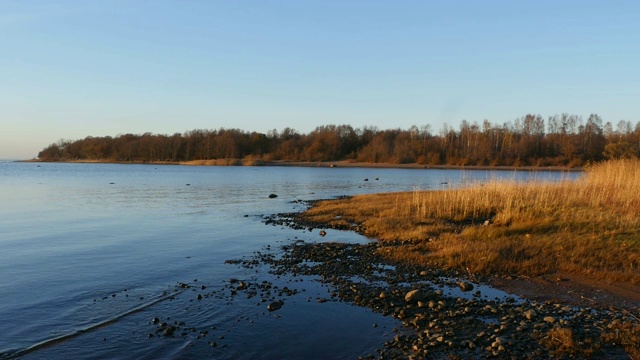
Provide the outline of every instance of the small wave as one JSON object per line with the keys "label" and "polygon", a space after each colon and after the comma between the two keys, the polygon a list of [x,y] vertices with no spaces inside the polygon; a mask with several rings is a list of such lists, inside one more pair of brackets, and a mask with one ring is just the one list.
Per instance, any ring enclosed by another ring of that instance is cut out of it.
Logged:
{"label": "small wave", "polygon": [[180,294],[186,290],[186,289],[181,289],[148,302],[110,318],[90,325],[84,328],[51,338],[45,340],[25,348],[21,349],[11,350],[4,353],[0,353],[0,360],[14,359],[44,348],[58,344],[83,334],[112,324],[128,316],[144,310],[156,304]]}

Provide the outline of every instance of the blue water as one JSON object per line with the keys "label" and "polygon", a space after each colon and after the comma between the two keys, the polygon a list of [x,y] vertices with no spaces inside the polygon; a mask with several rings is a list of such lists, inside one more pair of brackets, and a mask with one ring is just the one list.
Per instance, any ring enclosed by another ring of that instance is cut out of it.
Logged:
{"label": "blue water", "polygon": [[[24,351],[24,358],[282,358],[355,358],[369,354],[392,336],[397,321],[348,304],[308,301],[327,294],[327,289],[312,282],[286,282],[273,277],[263,268],[249,269],[224,262],[249,256],[256,251],[278,253],[278,247],[296,240],[362,242],[371,241],[353,233],[333,232],[321,239],[316,233],[263,225],[263,216],[304,209],[296,200],[309,200],[354,194],[448,188],[466,182],[500,178],[524,180],[571,178],[579,175],[543,172],[273,167],[197,167],[141,165],[25,163],[0,162],[0,354],[0,358]],[[223,296],[195,300],[197,286],[205,285],[209,290],[222,289],[231,278],[274,281],[305,292],[287,298],[284,307],[276,313],[265,312],[266,305],[239,295],[233,299]],[[198,331],[174,338],[148,337],[156,329],[149,321],[154,317],[182,321]],[[195,287],[180,290],[178,283],[189,283]],[[201,329],[208,329],[206,336],[197,338]],[[272,193],[279,195],[273,200],[267,196]]]}

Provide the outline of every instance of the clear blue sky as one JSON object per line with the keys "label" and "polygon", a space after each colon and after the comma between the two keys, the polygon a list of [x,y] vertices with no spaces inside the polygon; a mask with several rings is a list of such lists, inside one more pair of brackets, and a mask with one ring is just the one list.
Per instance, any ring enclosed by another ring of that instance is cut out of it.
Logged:
{"label": "clear blue sky", "polygon": [[436,133],[445,121],[456,128],[461,120],[503,123],[532,112],[546,117],[563,111],[584,116],[597,112],[606,121],[640,121],[640,1],[543,1],[411,1],[287,0],[225,1],[203,0],[161,1],[44,1],[0,0],[0,159],[34,158],[39,150],[61,138],[69,139],[130,133],[181,133],[194,129],[236,128],[263,132],[290,127],[305,133],[325,124],[370,125],[385,129],[430,124]]}

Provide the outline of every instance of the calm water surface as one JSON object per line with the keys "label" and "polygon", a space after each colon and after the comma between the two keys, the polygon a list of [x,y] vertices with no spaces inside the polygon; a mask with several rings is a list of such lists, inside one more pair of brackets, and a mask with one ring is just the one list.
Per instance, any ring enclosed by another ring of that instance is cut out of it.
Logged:
{"label": "calm water surface", "polygon": [[[292,283],[272,276],[264,269],[246,269],[224,261],[249,256],[257,251],[278,253],[278,248],[295,240],[361,242],[370,241],[356,234],[332,231],[325,239],[314,233],[263,225],[262,216],[304,209],[296,200],[309,200],[356,194],[443,188],[470,181],[504,178],[521,180],[575,177],[579,175],[543,172],[261,167],[200,167],[100,164],[0,163],[0,358],[43,344],[22,357],[31,359],[74,358],[355,358],[369,354],[394,335],[392,329],[400,324],[394,320],[348,304],[307,301],[327,294],[327,289],[309,279]],[[274,313],[265,312],[266,304],[256,304],[257,299],[212,297],[197,301],[192,288],[168,298],[179,282],[221,290],[230,278],[273,281],[305,292],[286,298],[284,308]],[[206,337],[198,338],[198,332],[177,338],[147,337],[156,327],[149,322],[155,316],[184,322],[188,327],[210,330]],[[268,199],[270,193],[279,194],[277,199]],[[216,341],[218,347],[210,347],[209,342]]]}

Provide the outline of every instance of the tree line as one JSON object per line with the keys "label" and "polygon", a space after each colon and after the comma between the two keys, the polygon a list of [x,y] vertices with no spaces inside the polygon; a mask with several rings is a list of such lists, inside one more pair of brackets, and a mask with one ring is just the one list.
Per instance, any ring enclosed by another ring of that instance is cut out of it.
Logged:
{"label": "tree line", "polygon": [[274,130],[264,133],[222,128],[214,130],[200,129],[171,135],[150,133],[86,138],[78,140],[61,140],[46,147],[37,156],[43,161],[93,160],[127,162],[184,162],[197,160],[253,158],[268,161],[314,162],[347,160],[364,162],[400,164],[413,163],[428,165],[535,166],[578,166],[606,159],[640,157],[640,121],[633,126],[631,122],[622,120],[616,123],[605,122],[596,114],[592,114],[585,120],[580,116],[563,113],[545,118],[539,115],[530,114],[502,124],[495,124],[486,119],[481,123],[463,120],[457,129],[445,124],[439,132],[433,133],[430,125],[414,126],[408,129],[380,129],[376,127],[353,128],[349,125],[331,125],[319,126],[306,135],[288,127],[281,131]]}

